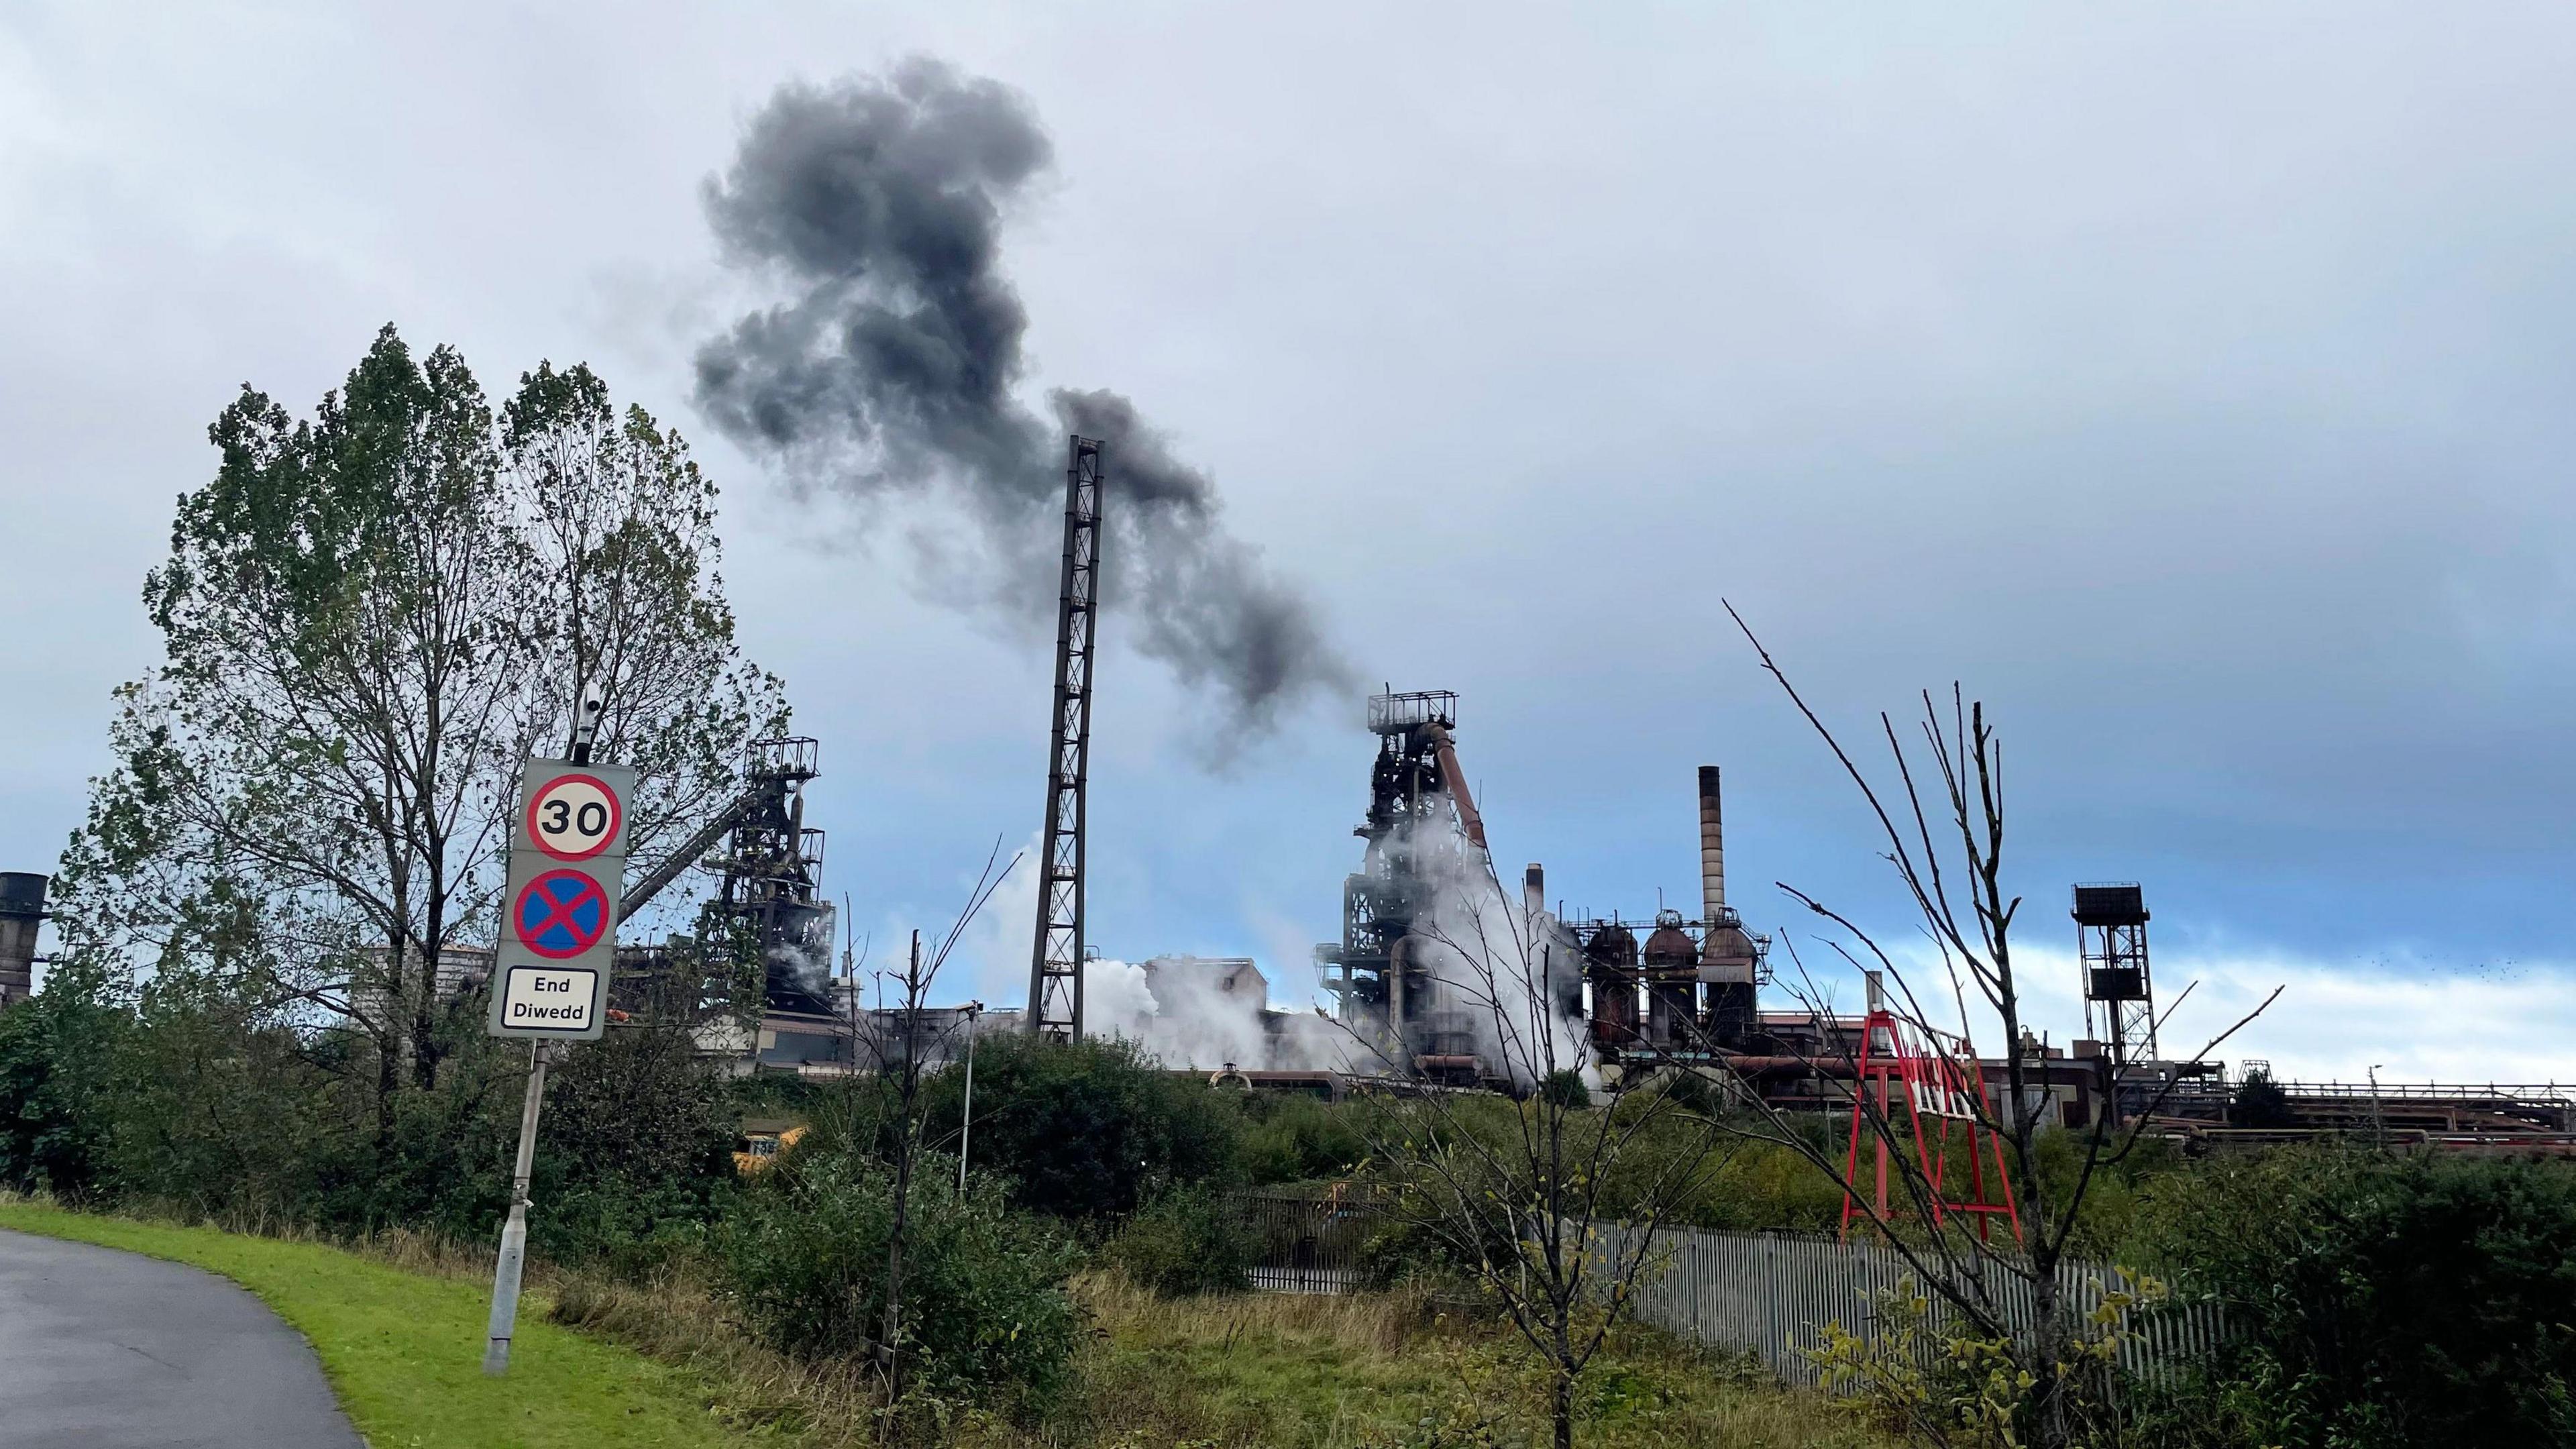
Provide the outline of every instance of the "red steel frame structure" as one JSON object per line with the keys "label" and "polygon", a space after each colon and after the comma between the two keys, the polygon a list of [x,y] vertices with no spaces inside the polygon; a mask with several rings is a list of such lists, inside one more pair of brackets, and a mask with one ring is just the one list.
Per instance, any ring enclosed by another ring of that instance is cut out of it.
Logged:
{"label": "red steel frame structure", "polygon": [[[1844,1175],[1847,1187],[1839,1234],[1847,1238],[1854,1218],[1861,1212],[1855,1188],[1870,1087],[1875,1083],[1880,1114],[1895,1131],[1897,1088],[1901,1087],[1905,1114],[1930,1193],[1929,1212],[1937,1231],[1951,1214],[1975,1218],[1980,1239],[1986,1238],[1992,1218],[2005,1217],[2017,1243],[2023,1235],[1998,1133],[1983,1122],[1984,1087],[1978,1061],[1968,1042],[1908,1023],[1886,1008],[1873,972],[1870,1009],[1864,1021]],[[1876,1132],[1875,1140],[1875,1221],[1888,1221],[1889,1132]],[[1950,1197],[1949,1174],[1953,1121],[1964,1125],[1969,1197]],[[1990,1156],[2001,1202],[1988,1202],[1986,1166]],[[1929,1143],[1924,1129],[1927,1115],[1936,1123]]]}

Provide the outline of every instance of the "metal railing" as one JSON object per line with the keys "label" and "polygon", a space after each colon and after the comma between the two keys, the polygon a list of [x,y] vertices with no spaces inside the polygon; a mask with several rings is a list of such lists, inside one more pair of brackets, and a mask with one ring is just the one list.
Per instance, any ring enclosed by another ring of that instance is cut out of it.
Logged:
{"label": "metal railing", "polygon": [[2368,1083],[2330,1082],[2307,1082],[2283,1080],[2272,1083],[2289,1097],[2336,1098],[2366,1102],[2374,1098],[2386,1101],[2424,1100],[2512,1101],[2555,1106],[2576,1105],[2576,1085],[2555,1083],[2538,1084],[2524,1083],[2408,1083],[2386,1080],[2374,1087]]}
{"label": "metal railing", "polygon": [[1455,729],[1458,695],[1452,690],[1378,694],[1371,696],[1367,703],[1367,726],[1374,733],[1394,733],[1431,723]]}

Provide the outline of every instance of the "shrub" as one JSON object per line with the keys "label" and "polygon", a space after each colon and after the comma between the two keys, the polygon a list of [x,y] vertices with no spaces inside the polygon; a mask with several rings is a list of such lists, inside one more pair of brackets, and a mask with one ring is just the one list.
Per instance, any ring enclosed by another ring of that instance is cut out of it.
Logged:
{"label": "shrub", "polygon": [[1258,1241],[1237,1204],[1204,1186],[1171,1189],[1134,1216],[1110,1243],[1107,1256],[1136,1283],[1165,1298],[1246,1290],[1260,1250]]}
{"label": "shrub", "polygon": [[323,1182],[322,1166],[337,1138],[332,1081],[305,1058],[301,1037],[262,1013],[247,993],[203,976],[173,971],[147,985],[121,1037],[109,1093],[96,1104],[110,1141],[104,1186],[120,1198],[180,1214],[229,1222],[298,1221],[311,1215]]}
{"label": "shrub", "polygon": [[[527,1059],[525,1045],[490,1040],[471,998],[451,1005],[438,1025],[436,1084],[383,1086],[370,1045],[282,1011],[260,991],[216,972],[167,965],[142,989],[120,988],[94,958],[77,957],[56,969],[35,1001],[0,1014],[0,1186],[144,1208],[243,1227],[364,1234],[395,1228],[488,1243],[506,1207]],[[641,1272],[699,1236],[732,1185],[733,1087],[698,1060],[685,1028],[624,1027],[565,1052],[551,1073],[532,1194],[531,1247],[546,1258]]]}
{"label": "shrub", "polygon": [[1345,1178],[1358,1171],[1369,1151],[1356,1111],[1363,1110],[1350,1104],[1331,1104],[1306,1095],[1256,1095],[1244,1101],[1240,1158],[1244,1178],[1258,1185]]}
{"label": "shrub", "polygon": [[[1045,1401],[1061,1386],[1079,1336],[1077,1316],[1063,1287],[1079,1258],[1062,1232],[1041,1218],[1009,1209],[995,1180],[976,1179],[962,1198],[936,1156],[925,1158],[915,1181],[906,1233],[900,1349],[913,1387],[933,1395],[1002,1390],[1027,1405]],[[893,1198],[892,1172],[880,1162],[843,1151],[810,1152],[800,1148],[784,1156],[740,1196],[714,1234],[725,1287],[747,1322],[772,1347],[812,1361],[873,1353],[883,1321]]]}
{"label": "shrub", "polygon": [[2304,1149],[2208,1165],[2159,1197],[2146,1244],[2186,1286],[2221,1298],[2240,1336],[2200,1390],[2193,1418],[2224,1423],[2237,1442],[2315,1449],[2437,1444],[2576,1443],[2576,1192],[2576,1169],[2568,1164]]}
{"label": "shrub", "polygon": [[[1107,1222],[1125,1218],[1171,1183],[1233,1182],[1238,1176],[1239,1109],[1201,1082],[1163,1070],[1130,1041],[1093,1039],[1065,1045],[1023,1035],[996,1035],[978,1044],[970,1152],[975,1163],[1008,1163],[1013,1204],[1068,1219]],[[925,1082],[927,1141],[953,1143],[957,1140],[964,1075],[949,1068]]]}
{"label": "shrub", "polygon": [[[630,1273],[647,1270],[671,1244],[695,1240],[737,1182],[732,1154],[739,1118],[729,1084],[695,1059],[693,1038],[684,1030],[658,1026],[620,1029],[572,1049],[549,1075],[539,1150],[549,1211],[531,1225],[532,1245],[556,1261],[594,1261]],[[504,1092],[504,1104],[515,1108],[519,1094]]]}
{"label": "shrub", "polygon": [[[1552,1073],[1540,1084],[1539,1093],[1550,1104],[1572,1108],[1582,1108],[1591,1105],[1591,1092],[1579,1070],[1561,1069]],[[1695,1077],[1684,1078],[1703,1100],[1709,1095]],[[1704,1100],[1693,1104],[1706,1109],[1710,1104]]]}

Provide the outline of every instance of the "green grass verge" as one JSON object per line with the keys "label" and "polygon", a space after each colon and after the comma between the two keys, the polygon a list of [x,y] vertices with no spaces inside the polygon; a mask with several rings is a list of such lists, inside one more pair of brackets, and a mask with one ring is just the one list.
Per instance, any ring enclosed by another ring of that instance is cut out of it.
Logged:
{"label": "green grass verge", "polygon": [[536,1302],[523,1303],[508,1376],[490,1380],[480,1370],[489,1301],[489,1286],[410,1273],[326,1246],[0,1203],[0,1228],[86,1242],[195,1265],[242,1284],[307,1337],[353,1425],[378,1449],[625,1449],[629,1446],[727,1446],[753,1442],[713,1418],[702,1386],[687,1375],[622,1347],[586,1338],[544,1320]]}

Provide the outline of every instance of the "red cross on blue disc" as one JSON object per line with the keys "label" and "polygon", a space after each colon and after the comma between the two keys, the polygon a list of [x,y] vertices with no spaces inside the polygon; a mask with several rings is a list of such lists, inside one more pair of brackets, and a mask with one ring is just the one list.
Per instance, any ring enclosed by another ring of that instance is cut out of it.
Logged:
{"label": "red cross on blue disc", "polygon": [[603,890],[593,878],[577,870],[557,869],[538,876],[523,889],[512,908],[513,926],[522,945],[541,957],[561,961],[581,954],[597,944],[610,924],[608,904]]}

